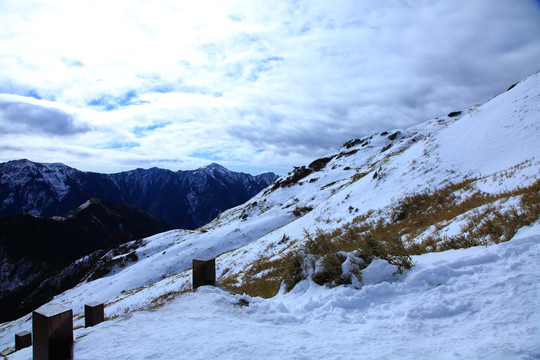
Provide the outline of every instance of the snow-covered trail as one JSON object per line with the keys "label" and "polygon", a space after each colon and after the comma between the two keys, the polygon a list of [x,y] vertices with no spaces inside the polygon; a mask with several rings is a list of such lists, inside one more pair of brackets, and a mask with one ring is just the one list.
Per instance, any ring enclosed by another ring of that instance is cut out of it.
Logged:
{"label": "snow-covered trail", "polygon": [[[248,298],[250,306],[237,306],[240,296],[232,295],[218,288],[206,287],[184,294],[156,309],[137,311],[91,328],[75,330],[75,359],[202,359],[209,358],[232,359],[520,359],[540,359],[540,241],[540,223],[521,230],[511,241],[497,245],[426,254],[414,258],[418,264],[406,274],[357,290],[350,287],[325,288],[308,281],[301,283],[290,293],[281,293],[272,299]],[[31,347],[11,355],[8,359],[31,359]]]}

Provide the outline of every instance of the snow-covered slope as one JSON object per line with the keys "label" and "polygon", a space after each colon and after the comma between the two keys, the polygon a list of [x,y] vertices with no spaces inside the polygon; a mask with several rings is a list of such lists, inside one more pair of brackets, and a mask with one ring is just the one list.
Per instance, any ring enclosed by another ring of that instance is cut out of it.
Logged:
{"label": "snow-covered slope", "polygon": [[[294,291],[266,300],[231,294],[218,288],[206,287],[170,299],[163,305],[125,314],[94,327],[75,331],[76,340],[74,350],[77,359],[263,359],[536,359],[540,354],[540,315],[538,311],[540,287],[537,278],[540,260],[540,225],[521,230],[511,241],[486,248],[480,247],[416,256],[417,265],[408,273],[378,284],[368,285],[359,290],[346,287],[327,289],[308,281],[299,284]],[[27,348],[13,354],[9,359],[31,359],[32,349]],[[240,300],[248,300],[250,306],[239,306]],[[3,330],[13,333],[19,326]]]}
{"label": "snow-covered slope", "polygon": [[[52,300],[73,308],[76,314],[81,314],[84,303],[97,300],[107,302],[106,312],[113,320],[90,330],[78,330],[75,351],[82,358],[119,357],[115,351],[132,351],[124,358],[169,358],[174,351],[188,353],[202,338],[192,339],[187,329],[195,329],[198,335],[218,328],[220,337],[193,358],[202,358],[211,353],[231,359],[236,353],[242,358],[250,357],[335,358],[391,358],[400,355],[406,358],[429,358],[445,356],[449,358],[531,358],[540,355],[538,323],[534,310],[539,304],[539,284],[530,275],[539,272],[539,225],[524,229],[510,242],[486,248],[475,248],[417,256],[417,265],[398,277],[385,263],[375,262],[363,271],[364,285],[326,289],[306,280],[298,285],[292,293],[281,293],[271,300],[252,299],[249,307],[231,306],[239,298],[217,289],[202,289],[194,293],[181,293],[190,287],[192,258],[216,256],[218,277],[241,276],[261,258],[277,258],[302,246],[308,233],[338,229],[362,215],[373,220],[393,218],[396,203],[408,195],[438,189],[468,180],[468,187],[456,193],[456,197],[465,199],[476,191],[494,194],[532,185],[540,178],[540,76],[535,74],[483,105],[449,116],[437,118],[417,126],[349,141],[337,151],[302,168],[297,168],[243,205],[226,211],[208,225],[193,231],[176,230],[145,239],[142,246],[135,250],[138,260],[113,270],[108,276],[81,284]],[[448,236],[459,233],[465,220],[476,214],[472,211],[448,220],[418,237],[436,233]],[[10,344],[13,332],[29,328],[29,317],[0,326],[0,352]],[[125,345],[113,344],[106,349],[91,349],[91,345],[102,343],[116,329],[125,331]],[[499,201],[501,207],[512,207],[519,199],[518,195]],[[152,332],[160,326],[174,333],[175,339]],[[504,316],[500,321],[486,316],[498,311]],[[13,358],[27,358],[29,353],[22,351]],[[524,298],[515,297],[516,290],[528,293]],[[217,325],[218,320],[226,324],[227,331]],[[496,338],[505,332],[503,343]],[[255,347],[267,340],[269,346]],[[161,341],[158,348],[152,342]]]}

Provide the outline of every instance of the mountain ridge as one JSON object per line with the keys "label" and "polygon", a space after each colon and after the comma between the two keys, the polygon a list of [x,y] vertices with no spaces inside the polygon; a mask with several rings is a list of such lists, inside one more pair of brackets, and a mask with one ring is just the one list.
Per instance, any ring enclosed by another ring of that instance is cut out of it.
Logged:
{"label": "mountain ridge", "polygon": [[232,172],[217,164],[212,164],[202,169],[175,172],[161,168],[139,169],[110,174],[83,172],[59,163],[36,163],[25,159],[0,163],[0,216],[22,213],[46,217],[61,216],[91,198],[125,202],[163,219],[174,227],[192,229],[207,223],[224,210],[242,203],[270,184],[277,176],[272,173],[266,173],[255,176],[249,174]]}
{"label": "mountain ridge", "polygon": [[90,199],[86,203],[71,211],[64,217],[57,217],[50,219],[23,214],[0,217],[0,317],[2,321],[18,316],[40,305],[53,296],[78,283],[86,273],[109,249],[129,241],[142,238],[171,229],[164,221],[127,204],[94,199]]}

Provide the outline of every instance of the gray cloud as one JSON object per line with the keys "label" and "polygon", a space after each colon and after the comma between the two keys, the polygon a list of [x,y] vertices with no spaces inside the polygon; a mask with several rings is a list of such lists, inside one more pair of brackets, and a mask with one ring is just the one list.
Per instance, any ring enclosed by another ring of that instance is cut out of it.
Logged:
{"label": "gray cloud", "polygon": [[3,151],[10,151],[21,152],[25,150],[25,148],[21,146],[5,145],[0,145],[0,150]]}
{"label": "gray cloud", "polygon": [[44,134],[65,136],[88,132],[91,128],[75,124],[73,117],[69,114],[57,109],[37,105],[23,102],[12,102],[0,100],[0,132],[4,134],[45,133]]}
{"label": "gray cloud", "polygon": [[[165,159],[182,158],[186,166],[194,167],[216,157],[247,168],[269,162],[274,169],[299,165],[336,148],[345,141],[381,131],[405,127],[483,102],[540,68],[540,12],[533,1],[456,0],[448,1],[364,1],[316,2],[308,0],[244,1],[192,3],[164,0],[165,5],[133,0],[126,12],[125,3],[84,3],[85,11],[70,12],[71,7],[51,4],[46,14],[28,8],[16,13],[0,4],[0,22],[10,29],[2,39],[9,45],[0,49],[0,92],[45,99],[69,106],[93,127],[78,125],[72,116],[57,109],[17,103],[0,103],[0,133],[13,135],[50,134],[83,135],[85,142],[72,143],[98,153],[113,167],[116,160],[122,169],[127,164],[117,159],[147,164],[168,163]],[[88,19],[104,11],[115,15],[102,19],[99,29]],[[64,23],[59,19],[72,19],[70,31],[53,25]],[[33,19],[21,30],[21,13]]]}

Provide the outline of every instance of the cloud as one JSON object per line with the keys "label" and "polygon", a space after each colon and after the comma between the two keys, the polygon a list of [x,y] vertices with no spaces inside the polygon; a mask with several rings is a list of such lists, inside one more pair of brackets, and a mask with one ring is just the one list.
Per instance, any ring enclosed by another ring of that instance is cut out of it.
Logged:
{"label": "cloud", "polygon": [[[120,0],[113,2],[103,0],[59,1],[51,2],[37,0],[33,2],[0,1],[0,92],[50,101],[49,106],[42,102],[0,102],[0,142],[14,146],[27,141],[47,145],[47,135],[62,135],[66,151],[76,149],[92,154],[93,162],[109,170],[115,166],[124,169],[127,164],[163,164],[170,166],[198,167],[215,160],[239,170],[267,165],[270,169],[286,171],[333,150],[345,141],[381,131],[405,127],[483,102],[540,68],[540,12],[535,1],[458,0],[441,2],[411,1],[287,1],[206,0],[198,2]],[[47,151],[48,155],[76,161],[75,157]],[[19,156],[12,149],[8,157]]]}
{"label": "cloud", "polygon": [[90,127],[80,124],[76,124],[72,116],[60,110],[41,106],[29,103],[8,101],[0,99],[0,133],[8,135],[30,133],[36,132],[51,135],[66,136],[84,133],[90,131]]}

